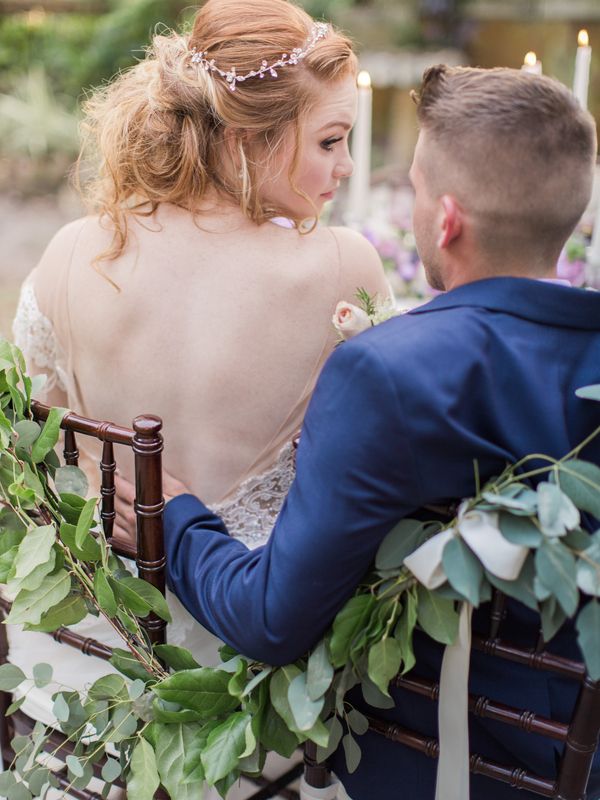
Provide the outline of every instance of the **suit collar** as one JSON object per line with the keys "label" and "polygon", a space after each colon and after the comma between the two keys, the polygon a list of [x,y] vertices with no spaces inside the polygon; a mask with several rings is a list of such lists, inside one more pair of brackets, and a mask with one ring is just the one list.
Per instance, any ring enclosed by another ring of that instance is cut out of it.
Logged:
{"label": "suit collar", "polygon": [[528,278],[504,277],[486,279],[463,285],[438,296],[426,304],[411,310],[409,314],[423,314],[452,308],[472,306],[505,313],[547,325],[592,330],[600,330],[600,292],[567,287]]}

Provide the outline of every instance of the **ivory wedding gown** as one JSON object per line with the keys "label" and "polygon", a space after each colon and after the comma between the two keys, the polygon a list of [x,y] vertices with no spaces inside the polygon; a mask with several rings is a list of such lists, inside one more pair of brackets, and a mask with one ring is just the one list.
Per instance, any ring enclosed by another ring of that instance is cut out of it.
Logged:
{"label": "ivory wedding gown", "polygon": [[[164,419],[164,469],[181,480],[223,518],[231,534],[251,548],[265,543],[294,475],[292,439],[298,431],[319,372],[336,341],[331,318],[338,300],[353,298],[358,286],[383,296],[388,289],[379,261],[363,238],[347,230],[319,228],[307,237],[280,225],[255,226],[242,219],[202,228],[187,211],[162,205],[151,218],[129,220],[128,243],[124,253],[113,261],[93,261],[110,245],[112,233],[95,218],[81,219],[61,229],[23,286],[13,330],[15,343],[24,351],[30,372],[48,375],[42,401],[70,408],[85,416],[128,424],[139,413],[152,412]],[[59,685],[81,690],[110,669],[110,665],[58,646],[48,635],[22,632],[9,626],[10,659],[30,675],[33,664],[46,660],[54,666],[54,683],[44,691],[32,691],[23,709],[50,725],[54,721],[50,696]],[[168,627],[168,642],[189,648],[201,664],[215,665],[219,641],[192,618],[172,594],[168,597],[174,620]],[[114,646],[123,645],[104,620],[90,616],[73,629]],[[116,459],[127,478],[132,476],[128,453]],[[84,461],[97,457],[80,436],[79,444]],[[98,474],[91,474],[91,491],[97,491]]]}

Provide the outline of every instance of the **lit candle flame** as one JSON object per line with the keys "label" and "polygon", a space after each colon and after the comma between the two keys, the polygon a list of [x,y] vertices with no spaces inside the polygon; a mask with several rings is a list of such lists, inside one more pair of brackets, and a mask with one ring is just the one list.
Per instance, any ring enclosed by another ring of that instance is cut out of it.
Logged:
{"label": "lit candle flame", "polygon": [[537,61],[537,57],[535,52],[531,51],[525,55],[524,60],[524,64],[530,67],[536,66]]}
{"label": "lit candle flame", "polygon": [[587,30],[583,29],[578,32],[578,46],[585,47],[589,46],[589,36]]}
{"label": "lit candle flame", "polygon": [[371,88],[371,79],[369,73],[366,71],[360,71],[357,77],[357,86],[360,88]]}

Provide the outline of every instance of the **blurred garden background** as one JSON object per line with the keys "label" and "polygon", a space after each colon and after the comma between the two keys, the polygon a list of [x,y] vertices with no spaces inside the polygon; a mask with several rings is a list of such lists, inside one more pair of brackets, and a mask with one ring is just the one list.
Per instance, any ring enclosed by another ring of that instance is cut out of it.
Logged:
{"label": "blurred garden background", "polygon": [[[68,177],[77,154],[79,105],[86,92],[143,56],[144,48],[157,25],[180,26],[188,24],[196,8],[180,0],[0,0],[0,332],[8,335],[20,284],[58,227],[83,212],[78,196],[69,186]],[[359,47],[361,67],[369,71],[373,86],[372,149],[372,192],[369,212],[360,226],[380,250],[400,294],[423,294],[410,226],[411,193],[407,183],[407,172],[417,134],[414,110],[409,94],[428,65],[440,63],[520,67],[526,52],[534,50],[545,72],[572,86],[578,30],[587,29],[592,49],[589,91],[589,110],[600,120],[600,0],[303,0],[302,4],[314,17],[330,19],[351,34]],[[585,280],[585,251],[593,219],[590,211],[565,255],[563,269],[576,283]],[[344,193],[330,213],[336,219],[344,221]]]}

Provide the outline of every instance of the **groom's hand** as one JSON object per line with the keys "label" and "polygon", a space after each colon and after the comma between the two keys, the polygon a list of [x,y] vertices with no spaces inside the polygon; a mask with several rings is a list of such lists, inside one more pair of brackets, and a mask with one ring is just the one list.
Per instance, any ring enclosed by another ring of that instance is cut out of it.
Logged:
{"label": "groom's hand", "polygon": [[[133,484],[119,474],[115,474],[115,505],[116,517],[113,535],[116,539],[126,543],[133,547],[136,547],[136,517],[134,509],[135,493],[135,488]],[[162,480],[164,497],[166,502],[178,495],[189,493],[189,489],[180,481],[167,473],[163,471]]]}

